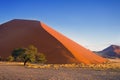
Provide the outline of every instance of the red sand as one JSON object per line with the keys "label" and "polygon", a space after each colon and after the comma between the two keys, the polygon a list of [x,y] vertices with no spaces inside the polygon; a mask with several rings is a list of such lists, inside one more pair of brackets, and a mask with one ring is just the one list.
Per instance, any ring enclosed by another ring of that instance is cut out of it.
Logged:
{"label": "red sand", "polygon": [[38,21],[28,20],[19,20],[15,19],[15,20],[10,21],[1,25],[0,26],[0,56],[4,57],[8,57],[11,53],[13,49],[21,47],[28,47],[30,45],[35,45],[38,49],[39,52],[44,53],[47,57],[48,62],[46,63],[87,63],[85,64],[94,63],[102,63],[106,61],[107,60],[95,54],[81,46],[69,39],[64,36],[56,31],[52,29],[46,25]]}

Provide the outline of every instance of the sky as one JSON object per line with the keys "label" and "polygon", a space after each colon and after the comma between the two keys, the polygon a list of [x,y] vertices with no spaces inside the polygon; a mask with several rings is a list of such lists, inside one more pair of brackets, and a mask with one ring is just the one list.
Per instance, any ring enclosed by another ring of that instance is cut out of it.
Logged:
{"label": "sky", "polygon": [[1,24],[13,19],[23,19],[38,20],[46,24],[64,35],[81,45],[93,51],[98,51],[103,49],[113,44],[118,45],[120,45],[120,0],[0,0],[0,24]]}

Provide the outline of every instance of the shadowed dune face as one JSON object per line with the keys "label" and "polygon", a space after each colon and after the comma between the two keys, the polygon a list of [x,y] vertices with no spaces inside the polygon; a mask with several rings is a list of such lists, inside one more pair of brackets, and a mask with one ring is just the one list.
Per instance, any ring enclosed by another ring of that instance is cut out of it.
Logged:
{"label": "shadowed dune face", "polygon": [[59,33],[42,23],[38,21],[28,20],[19,20],[15,19],[15,20],[10,21],[1,25],[0,26],[0,56],[5,57],[7,57],[12,54],[11,53],[13,49],[21,47],[28,47],[29,45],[33,45],[37,47],[39,52],[42,53],[43,53],[46,55],[48,62],[46,63],[82,63],[80,62],[88,64],[91,63],[101,63],[107,61],[103,58],[98,56],[90,51],[86,49],[69,39]]}
{"label": "shadowed dune face", "polygon": [[74,57],[63,45],[47,32],[40,26],[40,22],[38,21],[17,20],[13,20],[9,22],[2,25],[1,24],[0,33],[0,53],[1,51],[0,55],[4,57],[6,57],[10,55],[13,49],[21,47],[27,47],[32,44],[33,45],[35,45],[38,49],[38,51],[45,54],[47,58],[49,64],[50,63],[71,63],[76,62],[76,63],[78,62]]}

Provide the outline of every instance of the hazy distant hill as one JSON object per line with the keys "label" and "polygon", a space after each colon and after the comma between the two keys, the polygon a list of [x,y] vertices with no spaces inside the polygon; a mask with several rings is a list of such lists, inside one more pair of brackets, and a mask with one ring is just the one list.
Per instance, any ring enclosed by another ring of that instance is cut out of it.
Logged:
{"label": "hazy distant hill", "polygon": [[111,58],[116,58],[116,57],[120,58],[120,46],[116,45],[112,45],[108,47],[101,51],[95,52],[98,53],[100,55],[104,57]]}

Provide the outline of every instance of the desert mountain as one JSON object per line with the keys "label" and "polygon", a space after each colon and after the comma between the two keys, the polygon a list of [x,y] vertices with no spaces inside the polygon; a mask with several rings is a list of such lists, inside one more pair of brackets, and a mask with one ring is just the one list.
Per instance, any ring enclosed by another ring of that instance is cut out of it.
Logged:
{"label": "desert mountain", "polygon": [[112,45],[108,47],[101,51],[98,52],[104,57],[112,58],[117,57],[119,57],[120,59],[120,46],[116,45]]}
{"label": "desert mountain", "polygon": [[28,47],[29,45],[33,45],[37,47],[39,52],[42,53],[44,53],[46,55],[48,63],[83,63],[87,64],[94,63],[102,63],[106,61],[107,60],[97,55],[89,50],[85,48],[73,41],[69,39],[63,35],[51,28],[43,23],[39,21],[29,20],[25,20],[15,19],[0,25],[0,56],[5,57],[7,57],[12,54],[11,53],[13,49],[21,47]]}

